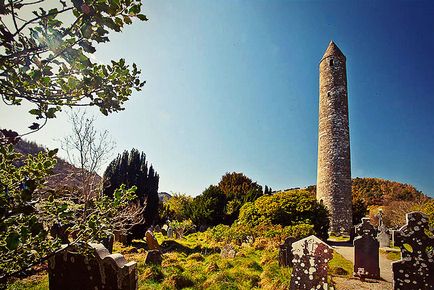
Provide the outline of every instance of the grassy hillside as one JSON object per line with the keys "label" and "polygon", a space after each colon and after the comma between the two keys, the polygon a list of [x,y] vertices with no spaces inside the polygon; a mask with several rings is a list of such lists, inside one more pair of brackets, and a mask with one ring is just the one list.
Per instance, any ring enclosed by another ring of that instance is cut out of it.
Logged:
{"label": "grassy hillside", "polygon": [[[278,267],[278,243],[273,242],[269,239],[259,239],[251,244],[233,245],[237,253],[235,258],[222,258],[219,253],[219,249],[223,244],[209,239],[207,232],[192,234],[183,239],[165,239],[160,233],[155,234],[164,249],[162,266],[152,266],[144,264],[146,253],[142,248],[124,247],[119,244],[115,244],[114,252],[121,252],[129,262],[133,260],[138,263],[138,289],[226,289],[285,289],[289,287],[292,269],[288,267]],[[25,289],[33,290],[46,289],[48,282],[48,275],[43,273],[10,284],[8,289],[20,290]],[[352,263],[346,260],[340,255],[336,253],[334,257],[330,262],[330,274],[348,278],[353,269]],[[136,241],[136,245],[144,244],[143,241]]]}

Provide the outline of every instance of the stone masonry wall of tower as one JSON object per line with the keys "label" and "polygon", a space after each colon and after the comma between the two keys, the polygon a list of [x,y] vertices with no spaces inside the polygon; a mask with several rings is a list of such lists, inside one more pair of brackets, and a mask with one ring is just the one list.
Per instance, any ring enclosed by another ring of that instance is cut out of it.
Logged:
{"label": "stone masonry wall of tower", "polygon": [[319,65],[319,79],[320,84],[319,93],[319,119],[318,154],[317,189],[317,197],[318,201],[323,202],[328,209],[330,214],[330,232],[336,234],[349,234],[352,226],[352,204],[351,181],[350,148],[347,87],[346,68],[346,58],[336,45],[331,41]]}

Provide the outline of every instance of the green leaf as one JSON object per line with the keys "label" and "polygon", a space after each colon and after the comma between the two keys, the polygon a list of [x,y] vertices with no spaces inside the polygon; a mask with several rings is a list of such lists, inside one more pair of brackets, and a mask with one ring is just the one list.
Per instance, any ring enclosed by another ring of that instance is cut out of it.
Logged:
{"label": "green leaf", "polygon": [[148,21],[148,18],[143,14],[137,14],[136,16],[142,21]]}
{"label": "green leaf", "polygon": [[57,108],[51,107],[53,108],[49,108],[46,113],[45,112],[47,118],[54,118],[56,117],[55,114],[57,112]]}
{"label": "green leaf", "polygon": [[57,147],[56,149],[50,150],[48,152],[49,157],[52,157],[56,155],[58,151]]}
{"label": "green leaf", "polygon": [[124,18],[124,22],[127,24],[132,24],[131,18],[127,16],[122,17]]}
{"label": "green leaf", "polygon": [[40,115],[40,110],[36,109],[32,109],[28,111],[30,112],[29,113],[33,115]]}
{"label": "green leaf", "polygon": [[16,232],[12,232],[7,236],[6,241],[6,246],[9,250],[13,250],[17,249],[18,246],[20,242],[20,235]]}
{"label": "green leaf", "polygon": [[129,11],[130,14],[134,15],[140,12],[140,9],[141,5],[139,4],[137,5],[135,5],[130,8]]}

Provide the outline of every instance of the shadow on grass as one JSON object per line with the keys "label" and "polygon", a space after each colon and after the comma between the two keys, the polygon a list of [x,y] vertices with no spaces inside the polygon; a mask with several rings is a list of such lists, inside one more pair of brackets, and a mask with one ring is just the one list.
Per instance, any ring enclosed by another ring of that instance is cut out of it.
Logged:
{"label": "shadow on grass", "polygon": [[197,246],[193,248],[188,247],[183,245],[179,243],[174,240],[164,240],[160,246],[163,253],[174,252],[172,251],[180,252],[184,253],[188,255],[195,253],[200,253],[204,255],[206,255],[214,253],[219,253],[220,249],[217,247],[205,247]]}

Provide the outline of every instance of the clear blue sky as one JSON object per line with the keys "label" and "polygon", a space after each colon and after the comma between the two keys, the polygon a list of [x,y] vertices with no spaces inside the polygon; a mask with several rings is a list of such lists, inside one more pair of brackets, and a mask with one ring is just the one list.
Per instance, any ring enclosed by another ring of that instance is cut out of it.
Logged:
{"label": "clear blue sky", "polygon": [[[193,195],[200,194],[209,184],[216,184],[224,173],[230,171],[242,172],[259,183],[277,189],[308,186],[316,183],[318,96],[318,62],[332,38],[347,57],[352,173],[353,177],[378,177],[412,184],[429,195],[434,196],[434,1],[293,1],[144,1],[143,10],[150,20],[146,23],[136,22],[119,34],[113,34],[110,43],[98,48],[95,58],[103,63],[113,58],[125,57],[128,62],[136,62],[142,70],[143,79],[147,80],[144,90],[131,98],[123,112],[106,117],[98,115],[98,128],[107,128],[117,143],[117,152],[134,147],[145,152],[160,175],[160,191],[181,192]],[[60,117],[41,132],[29,137],[41,143],[56,147],[54,139],[62,137],[69,131],[64,118]],[[25,113],[1,106],[1,123],[8,125],[7,115],[23,120]]]}

